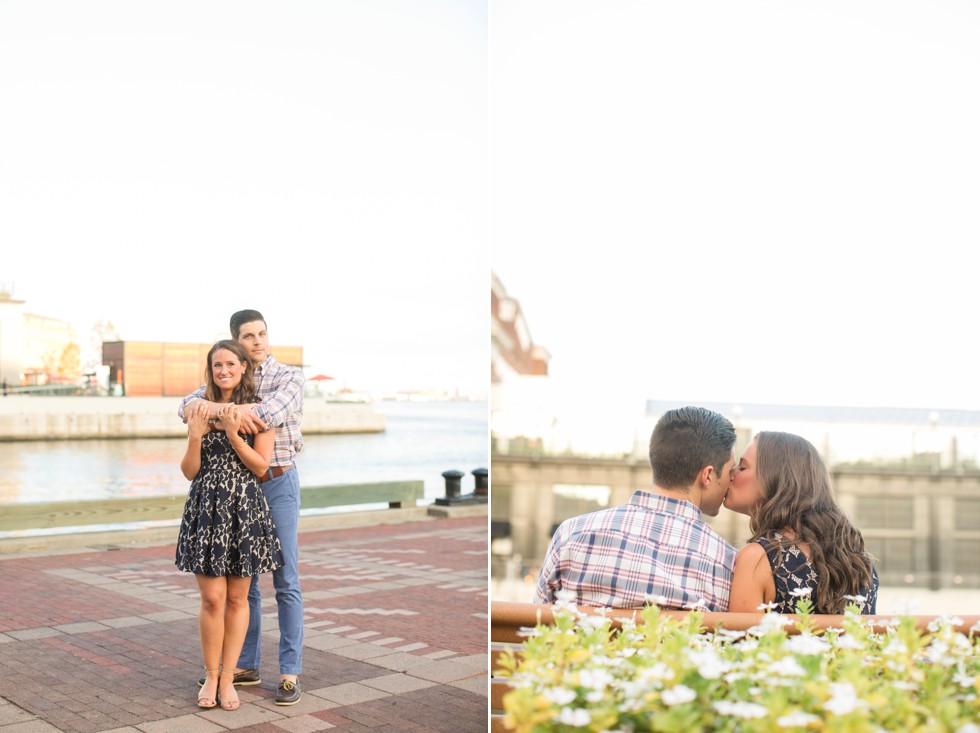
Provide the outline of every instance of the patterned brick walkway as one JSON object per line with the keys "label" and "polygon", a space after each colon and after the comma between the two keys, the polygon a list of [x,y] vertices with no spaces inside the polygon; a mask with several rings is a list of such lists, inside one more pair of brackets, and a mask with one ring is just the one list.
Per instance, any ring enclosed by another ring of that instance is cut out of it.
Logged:
{"label": "patterned brick walkway", "polygon": [[238,690],[243,704],[237,712],[196,708],[197,680],[202,668],[197,623],[198,593],[193,576],[175,570],[173,545],[0,558],[0,733],[45,733],[53,731],[132,733],[205,733],[228,730],[268,733],[304,733],[327,730],[367,732],[422,731],[463,733],[487,730],[488,710],[487,689],[487,522],[486,517],[437,519],[355,528],[303,531],[300,537],[300,568],[306,619],[302,701],[291,707],[276,706],[278,629],[271,576],[263,576],[263,684]]}

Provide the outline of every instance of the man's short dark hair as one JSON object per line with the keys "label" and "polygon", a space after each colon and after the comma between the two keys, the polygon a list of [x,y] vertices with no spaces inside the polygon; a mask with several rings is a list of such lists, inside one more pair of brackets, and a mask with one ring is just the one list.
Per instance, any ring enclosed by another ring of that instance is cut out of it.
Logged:
{"label": "man's short dark hair", "polygon": [[266,322],[261,313],[255,310],[241,310],[232,315],[230,321],[230,329],[231,335],[234,340],[238,339],[240,330],[242,325],[255,321],[262,321],[267,328]]}
{"label": "man's short dark hair", "polygon": [[731,458],[736,436],[735,428],[729,420],[720,414],[700,407],[689,406],[665,412],[658,421],[652,433],[650,444],[650,460],[655,484],[661,488],[670,489],[687,487],[694,483],[701,469],[707,465],[712,465],[719,474]]}

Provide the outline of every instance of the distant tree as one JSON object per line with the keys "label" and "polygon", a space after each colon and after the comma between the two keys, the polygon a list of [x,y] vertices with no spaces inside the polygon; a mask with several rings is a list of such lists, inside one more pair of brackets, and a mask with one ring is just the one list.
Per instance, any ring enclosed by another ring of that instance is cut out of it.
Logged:
{"label": "distant tree", "polygon": [[85,356],[85,363],[86,369],[90,370],[102,364],[102,353],[103,343],[122,340],[118,331],[111,321],[103,320],[99,320],[93,326],[90,339],[88,352]]}
{"label": "distant tree", "polygon": [[72,381],[77,380],[81,374],[81,348],[77,343],[69,342],[63,349],[57,364],[57,375],[62,378]]}
{"label": "distant tree", "polygon": [[43,378],[40,375],[37,384],[45,384],[51,382],[52,378],[57,374],[58,366],[58,358],[54,351],[48,350],[43,354],[42,361],[42,366],[44,370]]}

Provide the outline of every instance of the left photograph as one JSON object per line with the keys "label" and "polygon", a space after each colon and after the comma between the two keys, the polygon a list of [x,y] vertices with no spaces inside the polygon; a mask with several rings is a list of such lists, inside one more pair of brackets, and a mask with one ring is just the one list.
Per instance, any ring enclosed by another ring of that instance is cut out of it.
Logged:
{"label": "left photograph", "polygon": [[292,0],[272,6],[232,3],[41,2],[0,4],[0,91],[9,109],[0,119],[0,242],[0,571],[7,591],[0,603],[0,728],[81,733],[190,730],[297,731],[486,731],[488,714],[489,276],[487,201],[487,5],[475,2],[329,4]]}

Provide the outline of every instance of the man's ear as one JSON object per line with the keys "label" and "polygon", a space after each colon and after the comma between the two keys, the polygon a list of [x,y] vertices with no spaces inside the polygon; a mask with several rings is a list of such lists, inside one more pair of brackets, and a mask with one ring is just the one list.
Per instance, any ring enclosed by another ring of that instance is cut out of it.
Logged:
{"label": "man's ear", "polygon": [[715,471],[713,466],[709,464],[700,470],[698,476],[698,485],[702,490],[710,486],[715,477]]}

